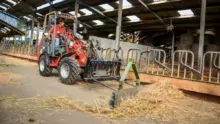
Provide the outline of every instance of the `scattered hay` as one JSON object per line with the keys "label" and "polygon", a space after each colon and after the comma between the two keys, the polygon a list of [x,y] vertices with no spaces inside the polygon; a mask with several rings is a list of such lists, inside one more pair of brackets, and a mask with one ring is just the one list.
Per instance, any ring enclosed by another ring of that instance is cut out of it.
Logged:
{"label": "scattered hay", "polygon": [[10,81],[8,82],[4,82],[0,81],[0,85],[12,84],[15,85],[13,84],[20,85],[23,83]]}
{"label": "scattered hay", "polygon": [[16,96],[0,96],[0,100],[4,102],[7,107],[11,107],[20,109],[29,110],[46,109],[52,109],[57,108],[62,110],[65,109],[75,109],[81,111],[83,110],[78,106],[76,107],[72,100],[70,98],[62,96],[60,97],[49,97],[47,98],[35,97],[21,98],[15,95]]}
{"label": "scattered hay", "polygon": [[[155,83],[147,87],[135,97],[131,99],[127,99],[123,100],[119,106],[114,109],[110,109],[108,104],[108,100],[104,98],[96,99],[93,105],[86,104],[82,102],[72,100],[71,98],[63,96],[59,97],[51,97],[43,98],[39,97],[21,98],[13,96],[5,97],[0,97],[0,101],[3,101],[7,106],[14,107],[20,109],[32,110],[41,109],[47,109],[51,110],[55,108],[59,110],[72,109],[88,113],[94,116],[116,119],[125,119],[145,118],[152,119],[160,121],[176,120],[180,123],[187,123],[196,118],[213,118],[219,117],[220,109],[217,103],[213,103],[211,107],[204,110],[208,113],[200,112],[193,107],[198,105],[203,106],[207,106],[211,103],[198,101],[199,102],[193,101],[189,103],[190,107],[184,106],[180,106],[181,101],[188,98],[184,96],[183,91],[181,91],[170,83]],[[214,114],[215,117],[210,116]]]}
{"label": "scattered hay", "polygon": [[173,116],[175,112],[170,106],[177,100],[184,98],[184,94],[176,87],[169,83],[156,83],[144,89],[144,91],[139,93],[137,96],[131,99],[123,100],[122,101],[120,105],[109,113],[108,117],[113,118],[127,118],[144,117],[149,118],[164,119],[168,117],[169,116]]}
{"label": "scattered hay", "polygon": [[17,81],[17,80],[23,78],[24,76],[20,74],[16,73],[0,73],[0,84],[23,84]]}
{"label": "scattered hay", "polygon": [[8,104],[17,108],[31,110],[38,109],[49,109],[58,108],[62,110],[65,109],[74,109],[85,112],[89,113],[95,116],[110,118],[128,118],[143,117],[161,119],[167,118],[167,116],[171,116],[174,115],[174,112],[170,106],[174,100],[180,99],[184,97],[183,93],[171,84],[167,83],[161,84],[163,83],[155,83],[148,87],[145,91],[140,93],[135,97],[132,99],[127,99],[121,102],[120,106],[114,109],[110,109],[108,104],[108,100],[106,99],[102,99],[94,100],[94,105],[89,105],[82,102],[74,101],[70,98],[66,97],[50,97],[46,98],[36,97],[26,98],[22,98],[12,97],[16,99],[11,99],[9,100],[13,103]]}

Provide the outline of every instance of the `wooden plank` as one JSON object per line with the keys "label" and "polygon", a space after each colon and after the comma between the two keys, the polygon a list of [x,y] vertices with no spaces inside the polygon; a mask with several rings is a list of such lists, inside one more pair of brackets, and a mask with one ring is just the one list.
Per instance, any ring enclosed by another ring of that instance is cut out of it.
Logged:
{"label": "wooden plank", "polygon": [[35,56],[31,56],[27,55],[17,54],[6,52],[2,52],[2,54],[6,55],[20,58],[24,59],[28,59],[33,61],[37,61],[37,57]]}
{"label": "wooden plank", "polygon": [[[139,73],[140,78],[141,82],[150,83],[157,83],[167,81],[165,82],[170,82],[179,88],[184,90],[196,92],[201,93],[213,95],[218,96],[220,96],[220,84],[209,83],[196,81],[186,80],[174,78],[168,77],[158,76],[152,75],[141,73]],[[133,72],[129,72],[127,76],[127,79],[135,80],[135,74],[134,76]],[[123,73],[123,71],[120,72]]]}

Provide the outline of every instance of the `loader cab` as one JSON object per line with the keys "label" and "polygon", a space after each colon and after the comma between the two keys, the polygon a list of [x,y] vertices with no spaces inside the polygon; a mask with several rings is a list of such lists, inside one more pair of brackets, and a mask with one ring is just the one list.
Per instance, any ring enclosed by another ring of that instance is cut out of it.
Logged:
{"label": "loader cab", "polygon": [[[65,20],[63,21],[67,21],[70,22],[71,20],[73,24],[75,18],[74,16],[70,14],[62,13],[55,11],[53,12],[51,12],[45,15],[44,23],[43,26],[43,30],[42,45],[40,49],[40,54],[45,53],[46,53],[51,56],[59,56],[62,54],[57,54],[57,52],[64,53],[66,45],[67,44],[61,44],[64,42],[66,42],[64,38],[66,36],[62,36],[62,38],[59,38],[59,39],[55,37],[57,32],[56,33],[56,28],[58,24],[58,20],[61,19]],[[53,32],[51,34],[50,33],[50,29],[53,29]],[[56,40],[59,40],[58,48]],[[49,33],[50,35],[50,36],[49,37]],[[64,52],[59,52],[62,51]],[[62,39],[62,42],[61,41]]]}

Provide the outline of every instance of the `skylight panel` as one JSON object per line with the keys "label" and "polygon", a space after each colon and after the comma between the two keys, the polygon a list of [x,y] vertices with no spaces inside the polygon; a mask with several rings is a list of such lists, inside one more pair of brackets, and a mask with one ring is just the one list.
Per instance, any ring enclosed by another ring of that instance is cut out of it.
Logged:
{"label": "skylight panel", "polygon": [[194,14],[191,9],[188,9],[184,10],[180,10],[177,12],[181,15],[179,16],[186,17],[190,17],[194,16]]}
{"label": "skylight panel", "polygon": [[101,8],[105,9],[105,11],[113,11],[115,9],[113,7],[108,4],[102,4],[98,6],[103,7]]}
{"label": "skylight panel", "polygon": [[66,0],[55,0],[51,3],[54,4],[56,4],[64,1]]}
{"label": "skylight panel", "polygon": [[[132,7],[132,4],[126,0],[123,0],[123,9],[127,9]],[[119,1],[115,2],[119,4]]]}
{"label": "skylight panel", "polygon": [[2,30],[0,31],[5,34],[6,32]]}
{"label": "skylight panel", "polygon": [[87,9],[81,9],[80,11],[84,13],[86,14],[84,15],[92,15],[93,13]]}
{"label": "skylight panel", "polygon": [[10,31],[12,30],[7,27],[4,27],[6,30]]}
{"label": "skylight panel", "polygon": [[125,16],[132,22],[136,22],[140,21],[140,18],[135,15],[130,15],[132,16]]}
{"label": "skylight panel", "polygon": [[[69,13],[73,15],[75,15],[75,11],[70,11]],[[80,17],[81,16],[78,12],[78,17]]]}
{"label": "skylight panel", "polygon": [[96,25],[103,25],[104,23],[102,21],[98,20],[93,20],[94,23],[96,23]]}
{"label": "skylight panel", "polygon": [[11,7],[10,5],[3,2],[2,4],[8,7],[8,8]]}
{"label": "skylight panel", "polygon": [[14,5],[13,6],[17,4],[15,1],[11,0],[6,0],[10,3]]}
{"label": "skylight panel", "polygon": [[3,28],[1,30],[5,32],[7,32],[7,30]]}
{"label": "skylight panel", "polygon": [[0,8],[5,9],[3,10],[7,10],[7,8],[1,5],[0,4]]}
{"label": "skylight panel", "polygon": [[42,5],[38,7],[37,6],[37,10],[38,10],[51,6],[49,5],[51,4],[47,3]]}
{"label": "skylight panel", "polygon": [[32,19],[26,16],[23,16],[23,18],[29,21]]}

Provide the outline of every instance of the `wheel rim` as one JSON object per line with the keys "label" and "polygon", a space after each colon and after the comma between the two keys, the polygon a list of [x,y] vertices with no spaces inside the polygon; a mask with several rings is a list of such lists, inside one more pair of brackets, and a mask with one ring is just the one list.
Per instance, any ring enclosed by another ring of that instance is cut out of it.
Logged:
{"label": "wheel rim", "polygon": [[43,59],[40,61],[40,63],[39,67],[40,65],[40,71],[44,71],[45,65],[45,63]]}
{"label": "wheel rim", "polygon": [[60,71],[60,75],[61,73],[62,78],[67,78],[68,77],[70,72],[70,68],[68,64],[67,63],[63,63],[61,66]]}

